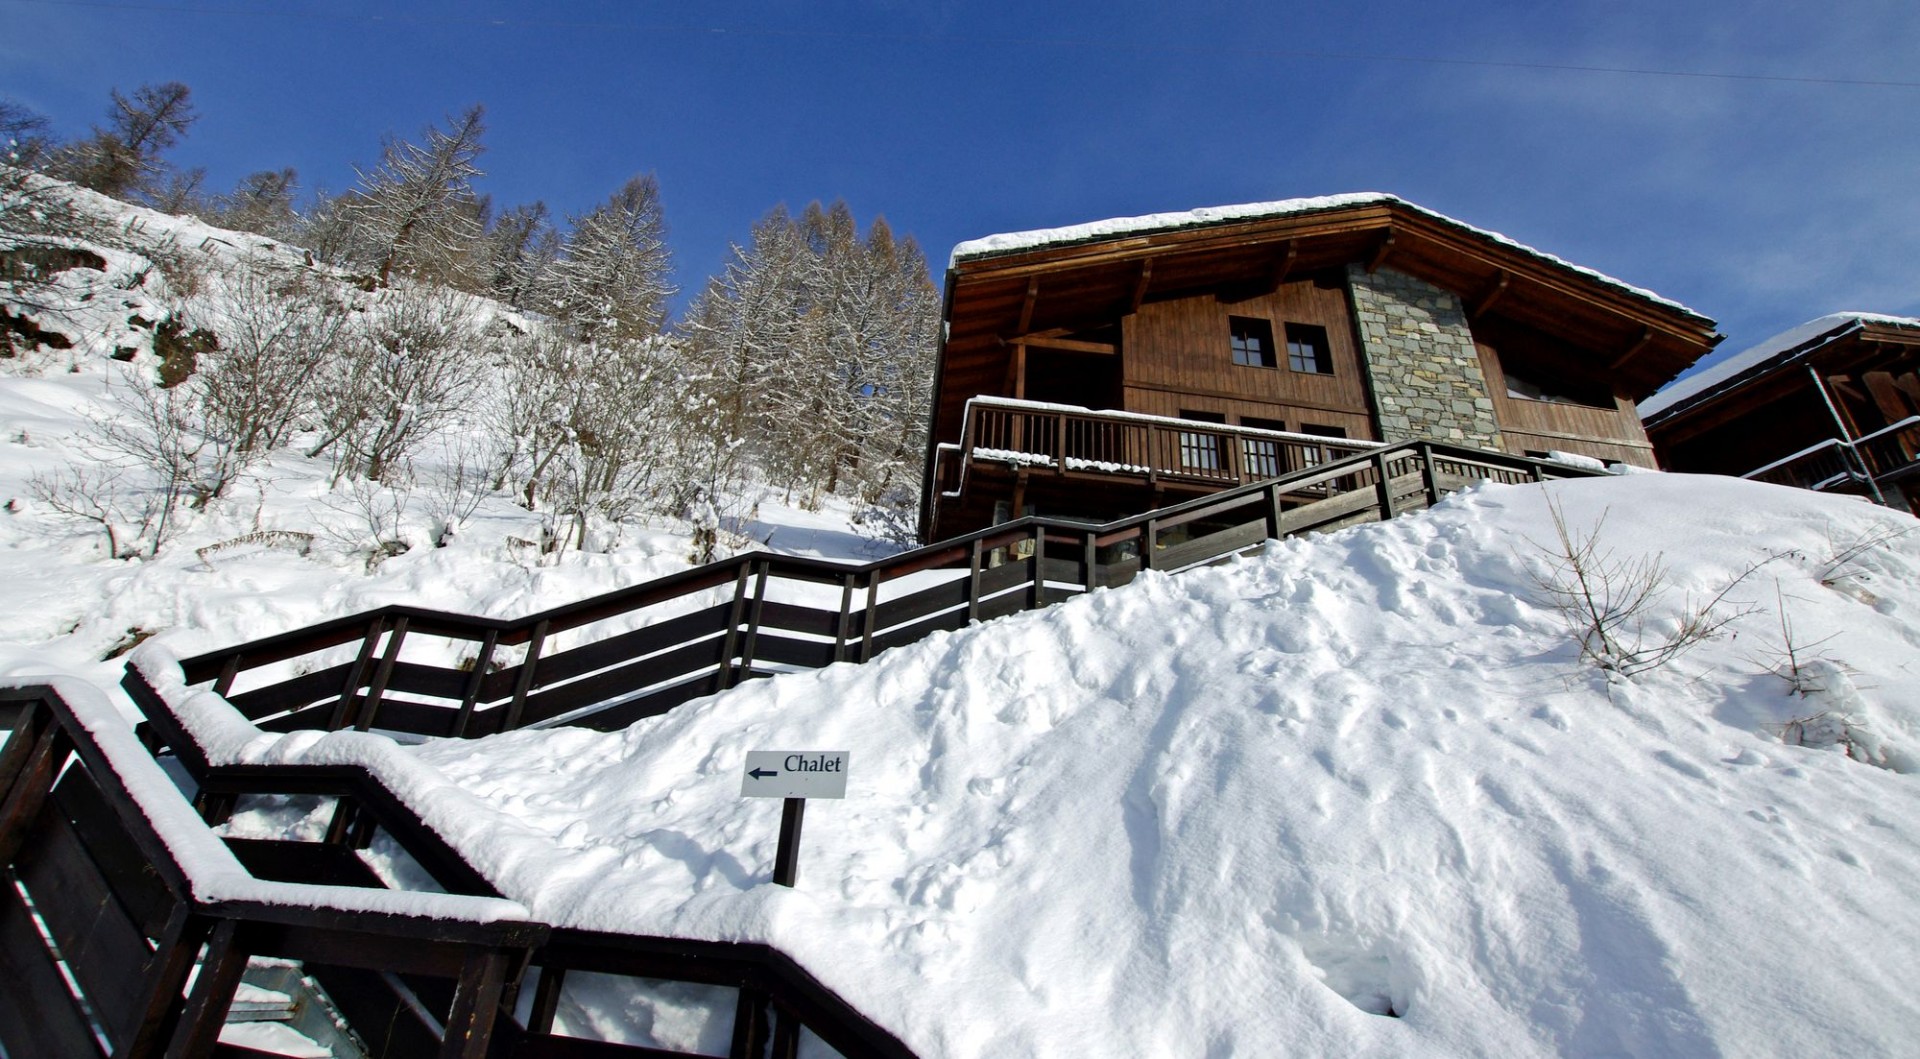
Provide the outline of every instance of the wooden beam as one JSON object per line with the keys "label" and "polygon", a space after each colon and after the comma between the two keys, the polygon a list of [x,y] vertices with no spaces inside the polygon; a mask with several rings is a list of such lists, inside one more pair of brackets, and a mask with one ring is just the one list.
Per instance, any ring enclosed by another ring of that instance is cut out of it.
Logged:
{"label": "wooden beam", "polygon": [[1140,270],[1132,291],[1126,316],[1137,313],[1147,293],[1151,281],[1153,258],[1146,258],[1141,263]]}
{"label": "wooden beam", "polygon": [[1016,329],[1017,333],[1026,334],[1030,329],[1039,287],[1039,276],[1030,277]]}
{"label": "wooden beam", "polygon": [[1109,355],[1116,354],[1118,350],[1115,344],[1056,338],[1044,338],[1036,337],[1027,340],[1023,345],[1036,348]]}
{"label": "wooden beam", "polygon": [[1468,320],[1477,319],[1500,300],[1510,285],[1511,275],[1506,269],[1500,269],[1489,284],[1474,300],[1468,309]]}
{"label": "wooden beam", "polygon": [[1385,262],[1395,245],[1395,234],[1392,228],[1388,228],[1384,237],[1366,265],[1365,271],[1369,274],[1376,272]]}
{"label": "wooden beam", "polygon": [[1644,350],[1651,342],[1654,336],[1653,329],[1643,326],[1640,331],[1630,343],[1624,352],[1609,365],[1609,370],[1617,370]]}
{"label": "wooden beam", "polygon": [[1264,285],[1265,292],[1270,293],[1285,282],[1298,258],[1298,239],[1288,239],[1283,252],[1275,260],[1270,269]]}
{"label": "wooden beam", "polygon": [[1013,394],[1015,399],[1025,399],[1026,355],[1027,347],[1025,343],[1015,343],[1013,358],[1014,383]]}

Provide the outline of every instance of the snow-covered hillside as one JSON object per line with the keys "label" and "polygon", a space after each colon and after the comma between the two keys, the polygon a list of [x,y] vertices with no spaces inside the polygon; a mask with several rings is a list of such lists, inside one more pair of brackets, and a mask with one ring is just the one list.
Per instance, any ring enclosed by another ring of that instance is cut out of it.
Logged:
{"label": "snow-covered hillside", "polygon": [[[1911,518],[1846,500],[1733,480],[1641,476],[1471,490],[1422,515],[1281,544],[1218,568],[1161,576],[892,651],[871,662],[757,682],[617,733],[529,731],[410,749],[428,791],[444,780],[465,791],[424,807],[509,895],[557,924],[774,942],[926,1056],[1305,1055],[1910,1055],[1920,1007],[1907,977],[1920,962],[1920,755],[1920,537]],[[1598,532],[1597,571],[1658,554],[1668,570],[1645,613],[1654,638],[1741,575],[1719,613],[1742,615],[1689,653],[1627,681],[1584,662],[1561,614],[1539,603],[1557,545],[1550,501],[1576,537]],[[789,747],[851,750],[849,798],[811,806],[797,889],[770,885],[778,803],[738,797],[745,752]],[[636,1040],[725,1046],[726,1008],[685,992],[647,999],[581,989],[562,1006],[562,1025]],[[330,761],[365,735],[258,739],[251,754]],[[237,818],[240,829],[288,826],[263,811]]]}
{"label": "snow-covered hillside", "polygon": [[[0,272],[0,308],[45,340],[14,352],[0,346],[0,585],[0,676],[59,671],[112,685],[130,645],[152,636],[183,656],[395,602],[499,616],[522,614],[684,570],[698,557],[693,518],[717,523],[719,553],[759,545],[790,554],[866,560],[895,549],[864,537],[850,525],[853,500],[828,494],[816,509],[802,508],[794,491],[763,486],[745,465],[709,472],[722,495],[704,497],[698,511],[675,511],[670,503],[631,504],[616,520],[595,514],[580,536],[556,552],[542,546],[574,523],[547,495],[530,511],[521,436],[501,424],[509,367],[482,359],[464,364],[466,392],[403,454],[404,467],[375,483],[344,467],[341,445],[310,459],[327,431],[311,400],[283,441],[248,461],[218,497],[196,505],[183,496],[168,516],[166,545],[154,552],[154,511],[167,481],[151,451],[153,409],[171,393],[153,385],[168,374],[162,331],[190,339],[197,328],[218,333],[222,357],[260,351],[262,328],[290,328],[330,306],[358,319],[378,315],[387,303],[415,295],[463,314],[461,338],[540,331],[542,324],[486,299],[407,284],[378,292],[292,246],[127,204],[75,187],[41,181],[76,208],[72,237],[0,238],[0,258],[17,244],[73,251],[27,283]],[[671,445],[660,422],[621,423],[662,464]],[[535,430],[572,431],[564,393]],[[411,394],[393,406],[400,416],[425,416],[422,400]],[[121,556],[110,555],[104,524],[112,524]],[[589,468],[612,479],[605,460]]]}

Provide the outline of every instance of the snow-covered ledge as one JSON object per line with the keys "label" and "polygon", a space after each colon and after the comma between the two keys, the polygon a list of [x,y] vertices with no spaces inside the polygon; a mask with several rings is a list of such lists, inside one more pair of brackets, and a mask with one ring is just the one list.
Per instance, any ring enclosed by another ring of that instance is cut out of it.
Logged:
{"label": "snow-covered ledge", "polygon": [[[249,902],[277,906],[320,908],[351,913],[398,915],[479,923],[532,920],[529,910],[519,902],[496,898],[270,881],[254,877],[207,826],[129,728],[124,718],[95,686],[72,678],[25,678],[5,681],[10,687],[49,686],[64,701],[147,819],[186,879],[192,898],[199,903]],[[223,701],[211,702],[196,698],[189,709],[197,732],[215,736],[224,756],[267,760],[276,738],[260,732]],[[146,653],[143,672],[173,670],[172,690],[182,689],[177,663],[157,649]],[[236,746],[242,725],[259,737]],[[219,715],[221,706],[239,721],[237,726]]]}
{"label": "snow-covered ledge", "polygon": [[537,901],[552,854],[552,838],[489,805],[385,735],[356,731],[271,733],[262,731],[217,692],[187,687],[178,659],[160,643],[148,641],[130,653],[129,664],[155,691],[215,768],[240,765],[342,765],[362,767],[445,841],[500,892],[522,897],[528,906],[513,905],[522,917],[541,914]]}

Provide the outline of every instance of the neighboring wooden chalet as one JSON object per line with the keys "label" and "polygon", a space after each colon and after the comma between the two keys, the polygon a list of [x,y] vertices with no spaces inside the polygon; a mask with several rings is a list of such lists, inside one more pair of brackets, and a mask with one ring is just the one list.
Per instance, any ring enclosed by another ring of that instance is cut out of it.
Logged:
{"label": "neighboring wooden chalet", "polygon": [[1101,520],[1281,473],[1381,443],[1427,438],[1530,455],[1559,451],[1653,467],[1653,451],[1633,407],[1719,342],[1712,320],[1657,296],[1387,195],[1360,194],[1165,214],[981,239],[956,247],[945,279],[945,330],[932,413],[922,537],[934,540],[1028,513]]}
{"label": "neighboring wooden chalet", "polygon": [[1736,475],[1807,488],[1858,494],[1920,514],[1920,319],[1845,312],[1816,319],[1733,356],[1643,402],[1640,411],[1663,466],[1670,470]]}

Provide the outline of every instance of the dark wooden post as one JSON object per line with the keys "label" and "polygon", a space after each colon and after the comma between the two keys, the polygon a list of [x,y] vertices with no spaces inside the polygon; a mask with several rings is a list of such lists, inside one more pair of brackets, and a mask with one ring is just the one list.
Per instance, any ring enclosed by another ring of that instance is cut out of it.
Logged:
{"label": "dark wooden post", "polygon": [[734,596],[730,609],[722,645],[722,655],[714,682],[714,691],[720,691],[731,687],[733,682],[734,660],[738,648],[739,627],[743,618],[751,561],[742,561],[736,575]]}
{"label": "dark wooden post", "polygon": [[851,601],[855,578],[854,574],[849,573],[842,576],[842,591],[840,607],[835,627],[836,631],[833,658],[836,662],[845,660],[851,617]]}
{"label": "dark wooden post", "polygon": [[1266,534],[1268,539],[1279,539],[1281,534],[1282,503],[1279,485],[1270,485],[1265,489],[1266,501],[1266,519],[1267,525]]}
{"label": "dark wooden post", "polygon": [[387,646],[369,689],[368,694],[357,714],[355,728],[362,731],[370,729],[390,678],[409,625],[409,617],[403,616],[397,618],[389,635]]}
{"label": "dark wooden post", "polygon": [[1056,413],[1055,443],[1056,475],[1065,475],[1067,471],[1067,416],[1063,413]]}
{"label": "dark wooden post", "polygon": [[770,561],[750,562],[748,568],[754,570],[754,589],[751,603],[746,620],[746,631],[740,654],[741,658],[740,671],[743,679],[751,675],[753,658],[762,616],[768,579],[770,574]]}
{"label": "dark wooden post", "polygon": [[769,1035],[766,994],[749,983],[743,983],[739,992],[728,1059],[762,1059],[765,1053]]}
{"label": "dark wooden post", "polygon": [[1157,519],[1150,518],[1142,525],[1140,544],[1140,562],[1142,570],[1150,570],[1154,568],[1154,551],[1157,534]]}
{"label": "dark wooden post", "polygon": [[368,663],[380,637],[384,623],[384,616],[377,616],[370,622],[357,657],[344,680],[341,692],[328,725],[328,730],[340,730],[349,726],[351,721],[350,713],[353,706]]}
{"label": "dark wooden post", "polygon": [[1092,592],[1097,585],[1096,548],[1095,535],[1091,529],[1083,532],[1083,584],[1086,592]]}
{"label": "dark wooden post", "polygon": [[1372,461],[1376,474],[1376,488],[1381,520],[1389,520],[1396,516],[1392,500],[1388,462],[1385,450],[1376,451]]}
{"label": "dark wooden post", "polygon": [[510,731],[518,728],[527,698],[534,684],[536,667],[549,627],[549,620],[543,619],[535,624],[530,637],[527,655],[523,663],[501,727],[501,731]]}
{"label": "dark wooden post", "polygon": [[1422,441],[1417,444],[1422,464],[1423,483],[1429,508],[1440,501],[1440,494],[1437,475],[1431,443],[1426,441]]}
{"label": "dark wooden post", "polygon": [[1031,538],[1030,579],[1027,608],[1038,609],[1042,606],[1044,595],[1044,561],[1046,538],[1044,527],[1036,525],[1033,529]]}
{"label": "dark wooden post", "polygon": [[213,690],[217,695],[226,696],[234,683],[241,664],[242,656],[237,650],[224,664],[213,686]]}
{"label": "dark wooden post", "polygon": [[802,827],[805,809],[805,798],[788,798],[784,799],[772,882],[790,888],[795,885]]}
{"label": "dark wooden post", "polygon": [[536,986],[526,1027],[530,1034],[541,1035],[550,1034],[564,982],[566,971],[564,967],[542,965],[539,980]]}
{"label": "dark wooden post", "polygon": [[247,955],[236,943],[237,921],[223,919],[215,926],[207,943],[207,952],[170,1043],[165,1054],[169,1059],[212,1055],[233,996],[248,962]]}
{"label": "dark wooden post", "polygon": [[464,738],[498,644],[499,634],[498,629],[489,629],[485,634],[463,691],[463,697],[451,730],[451,735],[456,738]]}
{"label": "dark wooden post", "polygon": [[877,569],[869,569],[866,574],[868,583],[864,613],[860,654],[859,660],[863,663],[871,659],[874,650],[873,643],[877,618],[877,599],[880,576]]}
{"label": "dark wooden post", "polygon": [[491,1041],[491,1031],[507,969],[507,954],[501,950],[486,949],[471,952],[464,962],[447,1020],[438,1059],[486,1059]]}
{"label": "dark wooden post", "polygon": [[970,624],[978,619],[980,592],[980,582],[984,557],[983,552],[983,540],[977,537],[972,542],[970,549],[968,580],[967,620]]}

